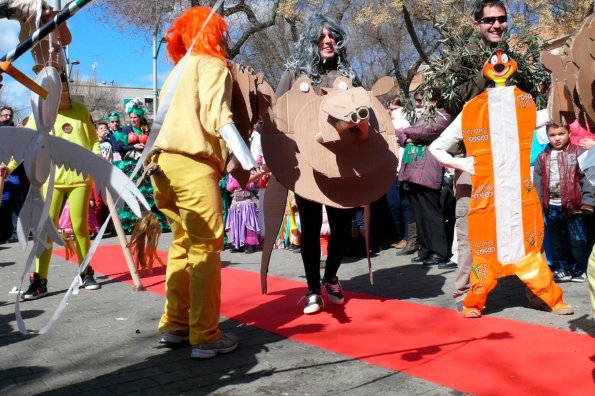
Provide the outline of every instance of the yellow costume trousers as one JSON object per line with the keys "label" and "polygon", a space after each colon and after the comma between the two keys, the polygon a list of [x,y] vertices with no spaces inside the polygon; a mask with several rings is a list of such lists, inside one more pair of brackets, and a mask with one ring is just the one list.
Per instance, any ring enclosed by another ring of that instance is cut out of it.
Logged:
{"label": "yellow costume trousers", "polygon": [[159,331],[163,333],[173,333],[183,331],[189,331],[190,344],[196,345],[214,342],[221,336],[219,327],[221,280],[221,268],[220,253],[223,247],[224,232],[221,197],[218,183],[220,178],[214,163],[201,159],[173,153],[161,153],[156,160],[162,171],[152,176],[155,201],[159,209],[168,218],[173,235],[173,241],[169,249],[166,276],[166,300],[164,313],[159,324]]}
{"label": "yellow costume trousers", "polygon": [[[76,242],[76,251],[79,264],[82,262],[88,251],[90,246],[90,241],[88,220],[89,202],[92,190],[92,186],[80,186],[76,187],[55,187],[52,196],[52,200],[49,211],[49,216],[57,227],[60,214],[66,198],[69,200],[70,215],[73,232]],[[36,271],[42,279],[47,279],[49,267],[53,249],[53,245],[49,239],[50,247],[43,252],[36,264]],[[44,187],[44,198],[47,192]]]}

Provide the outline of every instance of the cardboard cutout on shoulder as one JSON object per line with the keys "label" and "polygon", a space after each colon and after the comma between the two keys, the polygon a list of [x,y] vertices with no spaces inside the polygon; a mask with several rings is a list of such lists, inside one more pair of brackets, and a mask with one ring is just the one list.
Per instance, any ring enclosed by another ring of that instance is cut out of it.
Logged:
{"label": "cardboard cutout on shoulder", "polygon": [[548,104],[548,111],[553,122],[557,124],[570,124],[576,119],[587,129],[593,129],[595,123],[595,15],[591,15],[585,21],[577,33],[569,37],[560,38],[549,45],[541,54],[541,60],[547,70],[552,73],[552,81]]}
{"label": "cardboard cutout on shoulder", "polygon": [[[268,83],[264,80],[262,73],[255,73],[251,67],[242,65],[228,60],[233,83],[232,100],[232,111],[234,123],[248,147],[249,145],[250,130],[258,121],[261,112],[266,113],[269,106],[267,99],[262,97],[272,93],[272,89]],[[229,170],[233,177],[244,187],[249,181],[250,173],[248,170],[244,170],[239,164],[232,163]],[[264,108],[260,111],[261,106]]]}

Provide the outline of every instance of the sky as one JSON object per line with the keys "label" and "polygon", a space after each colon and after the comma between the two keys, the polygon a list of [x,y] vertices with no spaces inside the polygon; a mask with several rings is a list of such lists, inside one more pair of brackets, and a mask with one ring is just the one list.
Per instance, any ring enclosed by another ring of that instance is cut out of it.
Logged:
{"label": "sky", "polygon": [[[108,85],[114,80],[114,85],[139,88],[152,88],[153,69],[152,56],[152,43],[149,38],[134,29],[124,33],[98,20],[95,16],[102,11],[96,8],[83,8],[67,22],[72,35],[72,42],[69,49],[70,60],[78,60],[81,64],[73,66],[72,75],[85,80],[95,75],[98,82],[105,81]],[[3,96],[9,105],[19,109],[24,107],[28,109],[30,97],[28,90],[22,86],[10,77],[4,74],[3,86]],[[0,57],[15,48],[18,43],[19,26],[18,22],[0,19]],[[161,45],[157,63],[158,75],[158,87],[160,87],[172,67],[165,55],[165,46]],[[29,51],[15,61],[15,66],[30,77],[35,78],[32,72],[33,60]]]}

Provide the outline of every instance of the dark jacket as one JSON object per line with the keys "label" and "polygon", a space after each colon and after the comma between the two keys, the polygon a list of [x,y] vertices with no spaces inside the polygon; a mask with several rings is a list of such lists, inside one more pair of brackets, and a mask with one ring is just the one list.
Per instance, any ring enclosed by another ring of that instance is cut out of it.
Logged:
{"label": "dark jacket", "polygon": [[[118,141],[118,143],[117,141],[118,146],[113,146],[113,150],[115,152],[119,152],[123,158],[125,157],[126,153],[135,149],[133,144],[130,145],[122,143]],[[131,125],[126,125],[121,131],[120,133],[125,134],[123,135],[128,136],[129,133],[133,132],[133,129]],[[114,142],[116,139],[114,135],[114,137]],[[111,137],[109,141],[112,141]],[[112,144],[113,145],[113,141]]]}
{"label": "dark jacket", "polygon": [[397,130],[396,132],[399,144],[404,147],[406,139],[410,139],[419,145],[423,145],[424,156],[414,161],[407,164],[403,163],[399,177],[399,181],[418,184],[433,189],[440,189],[443,178],[443,168],[427,148],[448,126],[452,120],[450,114],[443,109],[437,109],[435,118],[429,123],[422,121],[415,124],[407,128]]}
{"label": "dark jacket", "polygon": [[112,147],[112,152],[116,152],[121,153],[123,144],[119,141],[116,138],[111,130],[110,130],[107,135],[107,139],[110,143]]}
{"label": "dark jacket", "polygon": [[[579,167],[577,158],[583,152],[580,148],[572,144],[567,144],[569,145],[558,154],[558,163],[560,178],[561,200],[564,213],[567,216],[571,216],[573,212],[580,211],[581,205],[587,205],[591,207],[595,205],[595,188],[584,176]],[[547,211],[549,206],[550,182],[550,164],[552,147],[549,144],[538,157],[534,169],[534,183],[544,210]]]}

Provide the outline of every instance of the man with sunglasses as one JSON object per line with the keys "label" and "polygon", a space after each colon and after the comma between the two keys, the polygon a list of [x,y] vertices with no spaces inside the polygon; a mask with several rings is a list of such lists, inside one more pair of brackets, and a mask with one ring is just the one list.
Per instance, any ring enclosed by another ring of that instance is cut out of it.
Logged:
{"label": "man with sunglasses", "polygon": [[[505,8],[501,1],[491,1],[489,2],[481,2],[487,4],[481,10],[481,14],[477,11],[473,25],[476,28],[480,35],[480,39],[483,45],[497,45],[502,39],[507,30],[508,25],[507,18],[507,13]],[[501,8],[499,4],[502,4]]]}
{"label": "man with sunglasses", "polygon": [[[473,14],[474,20],[473,25],[479,35],[480,45],[495,48],[499,45],[506,33],[508,28],[508,22],[507,11],[502,0],[483,0],[478,2]],[[461,96],[461,105],[472,99],[487,88],[490,81],[483,76],[482,70],[483,64],[477,65],[477,71],[474,77],[466,83],[459,86],[459,93]]]}

